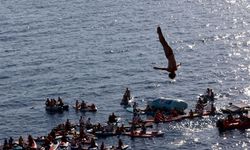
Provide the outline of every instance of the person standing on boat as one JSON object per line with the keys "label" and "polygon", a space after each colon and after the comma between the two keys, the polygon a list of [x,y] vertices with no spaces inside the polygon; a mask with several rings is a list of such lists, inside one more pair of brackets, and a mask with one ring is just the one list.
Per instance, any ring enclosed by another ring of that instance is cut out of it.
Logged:
{"label": "person standing on boat", "polygon": [[159,38],[159,40],[162,45],[163,46],[165,55],[168,61],[168,67],[166,68],[158,67],[154,67],[154,69],[159,70],[164,70],[169,72],[169,77],[170,79],[174,79],[176,75],[175,72],[176,70],[177,72],[177,69],[181,64],[176,65],[176,61],[174,56],[172,48],[169,46],[164,37],[161,30],[160,26],[157,27],[157,31]]}

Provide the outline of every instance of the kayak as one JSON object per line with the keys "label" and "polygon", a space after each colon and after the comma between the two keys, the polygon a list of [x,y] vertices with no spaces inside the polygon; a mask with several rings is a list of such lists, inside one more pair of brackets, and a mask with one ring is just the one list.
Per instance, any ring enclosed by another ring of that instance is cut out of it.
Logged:
{"label": "kayak", "polygon": [[153,109],[160,109],[168,112],[168,111],[176,109],[175,110],[182,112],[186,109],[187,109],[188,105],[184,100],[168,98],[160,97],[162,98],[158,98],[152,101],[150,101],[148,102],[148,106]]}
{"label": "kayak", "polygon": [[147,132],[143,134],[140,130],[135,130],[133,134],[130,132],[126,132],[122,134],[125,135],[132,137],[144,138],[148,138],[162,136],[165,134],[161,131],[145,131]]}

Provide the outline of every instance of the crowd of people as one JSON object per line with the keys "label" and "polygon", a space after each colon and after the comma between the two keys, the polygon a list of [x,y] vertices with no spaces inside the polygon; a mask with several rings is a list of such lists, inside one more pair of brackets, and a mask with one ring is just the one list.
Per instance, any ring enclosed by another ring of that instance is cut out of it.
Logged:
{"label": "crowd of people", "polygon": [[59,96],[57,100],[53,98],[51,99],[47,98],[46,102],[45,103],[46,106],[49,107],[60,106],[60,107],[64,106],[64,102],[63,101]]}

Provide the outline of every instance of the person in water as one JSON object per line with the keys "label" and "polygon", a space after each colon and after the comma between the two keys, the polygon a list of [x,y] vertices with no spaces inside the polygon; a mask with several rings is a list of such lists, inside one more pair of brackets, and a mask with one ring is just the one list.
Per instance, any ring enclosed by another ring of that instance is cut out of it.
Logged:
{"label": "person in water", "polygon": [[160,70],[164,70],[169,72],[169,78],[174,79],[176,75],[175,72],[176,70],[177,72],[177,69],[181,64],[176,65],[176,61],[174,56],[172,48],[169,46],[164,37],[161,30],[160,26],[157,27],[157,32],[159,36],[160,43],[161,43],[164,49],[165,55],[168,61],[168,67],[166,68],[158,67],[154,67],[154,69]]}

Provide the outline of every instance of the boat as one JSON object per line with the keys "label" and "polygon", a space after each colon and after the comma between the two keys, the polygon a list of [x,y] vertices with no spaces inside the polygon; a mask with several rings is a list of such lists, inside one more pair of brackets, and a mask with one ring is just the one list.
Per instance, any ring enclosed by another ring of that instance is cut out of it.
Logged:
{"label": "boat", "polygon": [[235,104],[229,103],[229,104],[220,109],[222,113],[228,114],[232,113],[233,114],[246,113],[250,108],[250,106],[247,104],[243,103],[239,103]]}
{"label": "boat", "polygon": [[46,111],[51,112],[59,112],[68,111],[69,106],[65,104],[62,106],[57,105],[53,106],[47,106],[45,107]]}
{"label": "boat", "polygon": [[228,130],[237,129],[241,130],[248,129],[250,128],[250,118],[246,117],[245,116],[242,120],[242,118],[238,118],[228,119],[229,118],[223,119],[219,119],[216,123],[216,125],[219,130],[220,131],[224,131]]}
{"label": "boat", "polygon": [[130,132],[126,132],[122,134],[125,135],[132,137],[142,138],[146,138],[157,137],[165,135],[164,134],[164,132],[160,131],[146,131],[146,133],[142,133],[141,130],[137,130],[132,133]]}
{"label": "boat", "polygon": [[163,97],[159,98],[158,98],[152,101],[150,101],[148,102],[148,106],[152,109],[158,109],[163,110],[168,112],[175,109],[176,110],[180,112],[183,112],[186,108],[187,110],[188,104],[183,100],[170,98],[166,98]]}
{"label": "boat", "polygon": [[164,115],[164,117],[160,120],[155,120],[155,118],[150,118],[143,121],[146,123],[158,123],[162,122],[164,123],[176,121],[180,121],[186,119],[192,119],[200,117],[208,116],[217,114],[218,113],[210,112],[203,112],[202,114],[194,113],[192,115],[188,114],[180,115],[176,116],[168,115]]}

